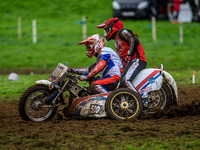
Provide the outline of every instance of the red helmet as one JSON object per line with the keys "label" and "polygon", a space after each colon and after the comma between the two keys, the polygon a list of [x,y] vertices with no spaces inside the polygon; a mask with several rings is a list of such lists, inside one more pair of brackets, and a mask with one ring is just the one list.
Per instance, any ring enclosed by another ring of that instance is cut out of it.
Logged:
{"label": "red helmet", "polygon": [[100,37],[99,34],[95,34],[89,37],[83,41],[77,44],[81,45],[79,44],[85,44],[87,52],[86,55],[90,58],[94,56],[95,54],[100,52],[101,50],[105,45],[103,37]]}
{"label": "red helmet", "polygon": [[108,20],[97,26],[97,28],[104,28],[104,29],[106,32],[107,33],[106,38],[108,41],[113,38],[115,37],[113,37],[116,32],[121,29],[124,28],[123,23],[121,20],[116,17],[114,18],[112,18]]}

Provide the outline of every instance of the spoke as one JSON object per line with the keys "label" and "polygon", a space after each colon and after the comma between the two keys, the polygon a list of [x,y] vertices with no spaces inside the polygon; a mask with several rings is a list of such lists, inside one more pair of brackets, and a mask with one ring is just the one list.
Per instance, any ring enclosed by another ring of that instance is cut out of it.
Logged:
{"label": "spoke", "polygon": [[129,100],[132,100],[133,99],[131,95],[127,95],[127,99],[126,97],[127,101]]}
{"label": "spoke", "polygon": [[129,112],[130,116],[133,114],[134,114],[135,110],[136,109],[132,110],[134,109],[128,109],[127,111]]}
{"label": "spoke", "polygon": [[124,112],[125,114],[124,110],[122,110],[121,117],[124,117]]}
{"label": "spoke", "polygon": [[119,108],[121,107],[117,104],[113,103],[112,105],[115,107]]}
{"label": "spoke", "polygon": [[125,112],[125,116],[126,118],[129,117],[129,114],[127,110],[125,110],[124,114]]}
{"label": "spoke", "polygon": [[130,103],[129,108],[133,108],[135,110],[137,107],[137,105],[131,104]]}
{"label": "spoke", "polygon": [[120,96],[121,103],[122,102],[126,101],[125,100],[124,96],[123,95],[122,93]]}
{"label": "spoke", "polygon": [[114,102],[120,105],[121,103],[121,99],[117,97],[114,99]]}
{"label": "spoke", "polygon": [[118,116],[120,113],[120,109],[115,109],[114,111]]}

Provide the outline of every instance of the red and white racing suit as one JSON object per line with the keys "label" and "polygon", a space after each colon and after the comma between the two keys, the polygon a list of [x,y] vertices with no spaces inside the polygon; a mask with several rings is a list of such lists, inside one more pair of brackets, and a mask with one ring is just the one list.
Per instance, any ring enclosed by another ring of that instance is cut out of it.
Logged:
{"label": "red and white racing suit", "polygon": [[97,53],[97,61],[93,64],[90,66],[86,68],[71,68],[72,72],[82,75],[87,75],[91,78],[92,77],[99,73],[101,77],[99,80],[93,81],[90,85],[90,90],[93,94],[102,93],[106,93],[115,89],[121,76],[120,68],[123,68],[122,62],[121,62],[120,58],[114,50],[108,47],[103,47],[99,53]]}
{"label": "red and white racing suit", "polygon": [[142,69],[146,68],[146,64],[147,64],[143,47],[142,46],[136,35],[131,31],[123,28],[118,31],[115,38],[115,47],[123,62],[124,67],[126,67],[128,57],[131,61],[131,62],[128,67],[128,71],[126,73],[124,77],[125,79],[125,83],[127,87],[135,91],[136,91],[135,87],[133,86],[131,82],[135,77]]}

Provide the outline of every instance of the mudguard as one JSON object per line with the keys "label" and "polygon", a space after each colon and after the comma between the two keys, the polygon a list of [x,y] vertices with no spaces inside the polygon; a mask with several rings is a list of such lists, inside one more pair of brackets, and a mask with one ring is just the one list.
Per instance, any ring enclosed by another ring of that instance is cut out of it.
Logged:
{"label": "mudguard", "polygon": [[51,84],[52,83],[48,80],[39,80],[34,83],[39,84],[50,86]]}
{"label": "mudguard", "polygon": [[174,96],[173,95],[173,100],[174,104],[176,104],[177,106],[178,102],[178,91],[176,83],[174,79],[168,72],[164,71],[163,70],[163,75],[166,82],[172,87],[172,91]]}
{"label": "mudguard", "polygon": [[148,92],[158,90],[161,88],[163,81],[163,76],[161,75],[162,69],[161,69],[147,68],[149,69],[144,69],[136,76],[132,82],[132,83],[137,90],[140,94],[142,98],[147,98],[148,96]]}

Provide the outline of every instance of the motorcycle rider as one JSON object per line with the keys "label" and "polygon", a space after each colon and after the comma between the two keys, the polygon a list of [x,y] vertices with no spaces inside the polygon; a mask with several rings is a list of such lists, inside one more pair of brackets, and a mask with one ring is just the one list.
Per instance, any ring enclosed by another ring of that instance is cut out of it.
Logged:
{"label": "motorcycle rider", "polygon": [[115,39],[115,47],[122,60],[124,67],[125,68],[123,74],[125,85],[129,88],[135,91],[137,91],[133,85],[132,86],[131,82],[139,72],[143,69],[145,69],[147,64],[145,56],[144,50],[136,34],[134,34],[131,30],[127,29],[125,29],[122,21],[116,17],[108,20],[97,26],[97,28],[102,28],[107,32],[106,39],[108,41],[112,39]]}
{"label": "motorcycle rider", "polygon": [[94,34],[86,39],[79,43],[77,44],[85,44],[87,50],[86,55],[91,59],[94,55],[97,59],[96,62],[90,66],[86,68],[70,68],[69,70],[74,73],[83,75],[79,77],[79,80],[84,81],[88,80],[92,77],[93,77],[99,73],[101,76],[101,78],[97,80],[92,82],[90,85],[90,91],[94,94],[102,93],[106,93],[115,89],[121,76],[120,68],[123,68],[120,58],[114,50],[108,47],[104,47],[105,45],[103,37],[100,37],[99,34]]}

